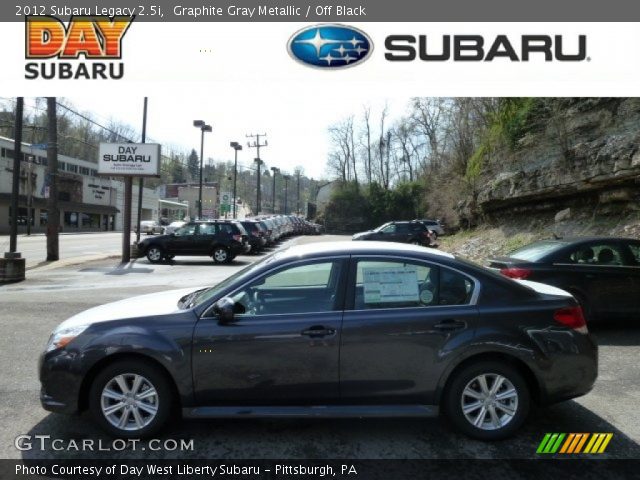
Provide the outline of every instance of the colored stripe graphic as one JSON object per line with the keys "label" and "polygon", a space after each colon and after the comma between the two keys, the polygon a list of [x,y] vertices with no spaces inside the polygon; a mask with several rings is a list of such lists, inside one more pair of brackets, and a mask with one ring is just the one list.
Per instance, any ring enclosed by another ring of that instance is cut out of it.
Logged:
{"label": "colored stripe graphic", "polygon": [[602,454],[606,449],[613,436],[613,433],[571,433],[567,434],[563,433],[547,433],[542,440],[537,449],[536,453],[541,454],[553,454],[557,453],[564,454],[577,454],[581,453],[590,454]]}

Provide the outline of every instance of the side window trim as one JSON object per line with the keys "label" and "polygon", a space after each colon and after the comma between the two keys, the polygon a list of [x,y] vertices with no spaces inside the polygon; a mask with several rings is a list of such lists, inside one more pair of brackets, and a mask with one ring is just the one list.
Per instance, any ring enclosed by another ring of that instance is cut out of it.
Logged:
{"label": "side window trim", "polygon": [[[264,272],[258,276],[252,278],[226,294],[225,297],[231,297],[250,284],[270,274],[275,273],[282,269],[311,263],[334,262],[342,263],[340,275],[337,281],[338,286],[337,291],[337,295],[335,303],[336,309],[330,312],[324,312],[325,313],[337,313],[345,310],[345,283],[347,280],[347,275],[349,255],[340,255],[338,256],[314,259],[304,259],[282,265],[275,266]],[[204,311],[199,319],[208,319],[216,317],[212,312],[215,301],[213,301]],[[299,317],[300,313],[285,314],[278,314],[279,317],[290,315],[295,315]],[[323,312],[307,312],[310,313],[323,313]],[[263,315],[267,317],[272,315]]]}
{"label": "side window trim", "polygon": [[[426,309],[447,308],[475,307],[477,305],[481,288],[481,284],[477,278],[459,269],[443,264],[431,259],[427,261],[412,257],[380,255],[352,255],[350,259],[348,271],[348,281],[344,306],[344,311],[365,311],[369,312],[373,311],[394,310]],[[458,273],[471,280],[473,284],[473,292],[468,303],[456,305],[438,305],[397,308],[393,307],[358,310],[355,309],[355,298],[357,269],[357,265],[360,260],[383,261],[404,261],[429,264],[440,269],[448,269]]]}

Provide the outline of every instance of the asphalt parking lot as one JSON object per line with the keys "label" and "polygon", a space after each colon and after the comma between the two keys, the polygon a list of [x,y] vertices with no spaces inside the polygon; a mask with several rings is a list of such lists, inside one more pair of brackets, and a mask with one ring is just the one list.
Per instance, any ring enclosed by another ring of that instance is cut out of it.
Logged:
{"label": "asphalt parking lot", "polygon": [[[213,284],[260,257],[242,256],[229,266],[215,266],[206,258],[178,258],[170,264],[152,265],[142,259],[125,266],[117,266],[115,260],[103,260],[41,271],[33,270],[24,283],[0,287],[0,328],[0,395],[3,413],[0,417],[0,458],[205,458],[234,458],[253,459],[276,458],[304,459],[325,458],[363,459],[378,458],[398,459],[417,458],[535,458],[538,445],[546,432],[612,432],[613,438],[603,458],[640,458],[640,416],[636,413],[640,400],[640,370],[635,366],[640,350],[640,320],[598,326],[591,328],[600,346],[600,375],[594,390],[587,396],[533,412],[524,429],[515,438],[495,443],[485,443],[471,440],[457,433],[442,419],[243,420],[175,421],[160,439],[193,440],[193,449],[188,451],[160,449],[151,451],[144,441],[134,450],[130,448],[120,451],[96,451],[54,450],[48,442],[48,448],[20,451],[13,444],[18,435],[47,435],[62,440],[64,445],[73,440],[92,439],[108,448],[112,442],[86,416],[68,417],[48,413],[41,409],[38,398],[39,385],[36,368],[37,359],[52,329],[64,319],[87,308],[136,295],[181,287]],[[331,241],[337,237],[326,236],[297,239],[290,242]]]}

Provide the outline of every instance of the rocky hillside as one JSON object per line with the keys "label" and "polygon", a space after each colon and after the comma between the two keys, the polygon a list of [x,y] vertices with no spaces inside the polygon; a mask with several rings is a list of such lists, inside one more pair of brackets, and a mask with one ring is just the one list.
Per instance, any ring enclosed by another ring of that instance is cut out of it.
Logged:
{"label": "rocky hillside", "polygon": [[517,141],[515,149],[503,149],[494,153],[483,169],[480,178],[476,201],[480,210],[488,220],[500,220],[504,215],[539,213],[555,216],[558,212],[567,208],[587,210],[596,215],[616,214],[640,208],[640,99],[615,99],[548,99],[531,112],[527,128]]}
{"label": "rocky hillside", "polygon": [[551,236],[600,235],[615,235],[640,237],[640,99],[605,98],[601,99],[540,99],[529,115],[524,129],[513,148],[496,148],[485,162],[478,180],[475,198],[462,205],[461,214],[474,210],[476,229],[442,240],[442,247],[478,261],[495,254],[504,253],[532,240]]}

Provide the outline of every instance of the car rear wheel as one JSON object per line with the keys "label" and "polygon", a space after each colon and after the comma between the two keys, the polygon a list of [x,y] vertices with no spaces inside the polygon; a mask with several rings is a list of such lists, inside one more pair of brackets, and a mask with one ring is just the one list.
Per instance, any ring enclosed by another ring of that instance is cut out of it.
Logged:
{"label": "car rear wheel", "polygon": [[129,360],[113,363],[100,372],[92,383],[89,401],[90,411],[100,426],[111,435],[125,438],[149,436],[156,433],[166,424],[171,410],[172,399],[172,392],[168,381],[163,373],[157,367],[142,361],[138,362]]}
{"label": "car rear wheel", "polygon": [[158,246],[151,246],[147,249],[146,254],[146,256],[148,260],[152,263],[156,263],[160,262],[163,258],[164,257],[164,253],[162,248]]}
{"label": "car rear wheel", "polygon": [[470,365],[455,374],[445,394],[444,405],[447,416],[457,428],[469,436],[482,440],[494,440],[506,438],[514,434],[524,422],[529,412],[530,394],[525,380],[517,370],[508,365],[491,361],[484,361],[479,363]]}
{"label": "car rear wheel", "polygon": [[228,250],[224,247],[217,247],[215,248],[214,248],[212,256],[215,263],[226,263],[231,261],[231,257]]}

